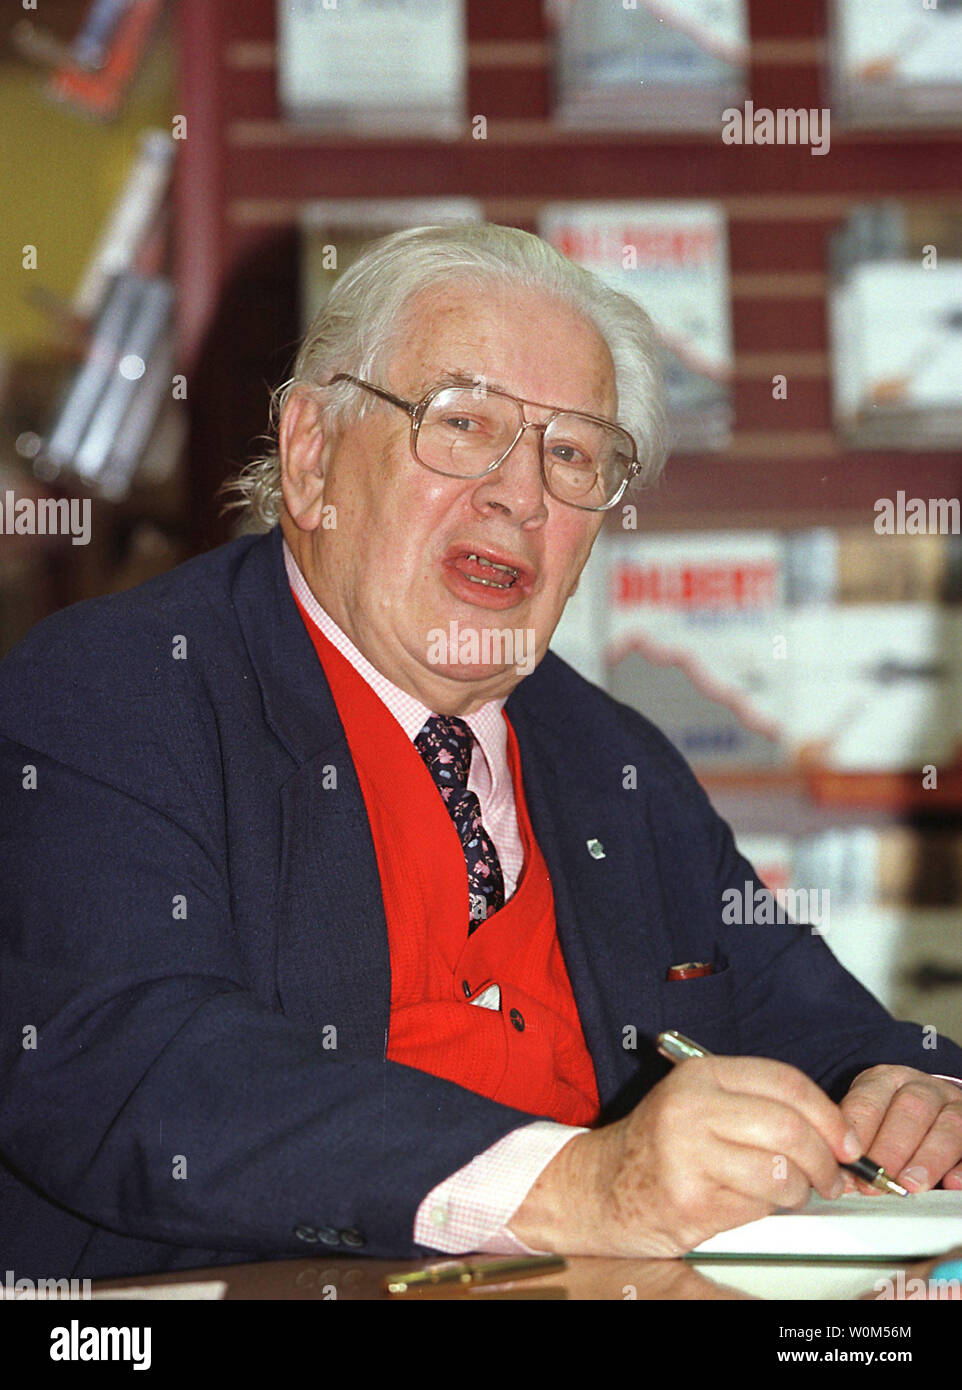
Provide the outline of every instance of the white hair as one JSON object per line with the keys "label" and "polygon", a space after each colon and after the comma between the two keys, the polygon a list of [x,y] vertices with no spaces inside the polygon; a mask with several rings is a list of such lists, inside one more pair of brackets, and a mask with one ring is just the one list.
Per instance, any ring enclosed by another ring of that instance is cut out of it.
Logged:
{"label": "white hair", "polygon": [[332,427],[348,417],[359,418],[378,406],[377,398],[348,383],[327,384],[333,375],[342,371],[383,385],[383,371],[404,336],[405,311],[415,296],[444,282],[486,289],[494,282],[545,294],[563,301],[595,326],[608,346],[614,365],[619,421],[636,439],[642,484],[655,481],[666,457],[666,409],[656,334],[649,316],[634,299],[609,287],[530,232],[500,225],[463,223],[405,229],[374,241],[337,279],[302,340],[291,378],[273,393],[270,404],[268,450],[221,487],[222,493],[234,495],[225,508],[244,508],[249,529],[271,528],[278,520],[282,503],[280,461],[276,445],[276,427],[290,393],[300,389],[322,394],[326,419]]}

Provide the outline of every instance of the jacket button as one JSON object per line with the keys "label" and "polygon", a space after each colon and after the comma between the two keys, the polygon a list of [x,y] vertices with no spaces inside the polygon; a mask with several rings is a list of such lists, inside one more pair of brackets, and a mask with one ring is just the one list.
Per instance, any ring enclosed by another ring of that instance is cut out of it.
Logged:
{"label": "jacket button", "polygon": [[363,1247],[366,1243],[366,1239],[361,1232],[352,1228],[340,1231],[340,1238],[342,1243],[346,1246],[356,1248]]}
{"label": "jacket button", "polygon": [[318,1232],[313,1228],[306,1225],[299,1225],[293,1229],[293,1234],[300,1240],[310,1243],[316,1243],[318,1239]]}
{"label": "jacket button", "polygon": [[523,1032],[525,1028],[525,1024],[524,1017],[518,1009],[512,1008],[509,1015],[511,1023],[518,1032]]}
{"label": "jacket button", "polygon": [[461,981],[463,993],[464,993],[465,997],[470,997],[471,991],[470,985],[466,979]]}
{"label": "jacket button", "polygon": [[340,1244],[340,1236],[337,1229],[323,1227],[318,1229],[317,1236],[323,1244],[332,1246]]}

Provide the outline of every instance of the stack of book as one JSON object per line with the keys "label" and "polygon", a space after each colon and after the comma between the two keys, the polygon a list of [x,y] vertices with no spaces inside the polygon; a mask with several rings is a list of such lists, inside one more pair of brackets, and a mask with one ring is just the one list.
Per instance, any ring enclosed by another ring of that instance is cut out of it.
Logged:
{"label": "stack of book", "polygon": [[154,129],[145,131],[140,138],[139,149],[99,240],[91,255],[71,305],[74,314],[85,320],[93,319],[104,305],[110,285],[115,277],[133,268],[145,273],[156,273],[162,269],[169,232],[168,217],[168,197],[173,169],[175,143],[166,132]]}
{"label": "stack of book", "polygon": [[649,202],[548,204],[541,210],[539,233],[566,256],[597,274],[604,282],[636,299],[651,315],[661,343],[672,426],[671,448],[684,452],[723,449],[729,442],[733,416],[733,339],[731,315],[727,218],[720,203],[655,201]]}
{"label": "stack of book", "polygon": [[962,663],[959,659],[962,536],[956,535],[890,533],[880,528],[884,503],[890,501],[893,515],[906,504],[895,499],[880,499],[873,528],[826,528],[792,533],[787,537],[786,596],[788,604],[787,713],[795,755],[804,761],[843,770],[920,770],[926,764],[945,766],[955,761],[962,739],[959,695],[962,691]]}
{"label": "stack of book", "polygon": [[649,129],[719,129],[724,110],[742,104],[747,93],[748,23],[746,0],[583,0],[547,0],[547,12],[556,34],[555,118],[565,126]]}
{"label": "stack of book", "polygon": [[173,291],[168,281],[127,272],[117,277],[94,326],[90,349],[71,386],[39,458],[48,479],[65,470],[93,488],[104,498],[115,500],[125,496],[164,399],[170,395],[173,369],[171,342]]}
{"label": "stack of book", "polygon": [[887,203],[855,209],[832,243],[830,309],[835,423],[846,443],[861,448],[957,449],[962,443],[962,253],[962,211]]}
{"label": "stack of book", "polygon": [[464,125],[466,105],[465,0],[335,0],[278,0],[278,100],[287,118],[345,132],[393,134],[423,133],[451,137],[458,135]]}
{"label": "stack of book", "polygon": [[962,830],[946,828],[919,829],[900,825],[859,825],[835,827],[800,837],[792,843],[790,880],[823,885],[830,889],[833,903],[840,907],[858,907],[874,904],[933,908],[962,905]]}
{"label": "stack of book", "polygon": [[[737,844],[788,919],[810,923],[841,963],[896,1016],[928,1026],[930,1047],[938,1047],[938,1035],[962,1037],[962,832],[957,829],[918,829],[892,824],[834,825],[798,836],[737,834]],[[735,906],[744,911],[745,889]]]}
{"label": "stack of book", "polygon": [[897,125],[936,126],[962,123],[962,7],[957,0],[833,0],[831,15],[830,69],[833,111],[849,126],[874,127]]}
{"label": "stack of book", "polygon": [[76,479],[107,500],[119,500],[126,495],[156,430],[163,426],[170,435],[168,416],[179,409],[173,391],[174,355],[174,291],[170,279],[162,273],[168,244],[167,197],[173,161],[173,140],[161,131],[145,132],[139,153],[71,304],[76,318],[87,325],[87,345],[82,360],[64,390],[35,461],[35,471],[47,481]]}
{"label": "stack of book", "polygon": [[785,559],[786,602],[795,609],[811,604],[850,604],[907,603],[956,604],[962,599],[962,537],[956,529],[955,534],[925,533],[892,529],[882,523],[891,510],[895,527],[913,502],[897,491],[893,499],[878,499],[872,528],[853,525],[813,528],[789,533]]}

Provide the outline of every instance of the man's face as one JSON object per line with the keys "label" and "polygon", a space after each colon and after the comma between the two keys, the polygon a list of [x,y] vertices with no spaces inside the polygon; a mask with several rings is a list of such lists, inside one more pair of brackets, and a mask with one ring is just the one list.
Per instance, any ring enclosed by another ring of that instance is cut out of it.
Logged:
{"label": "man's face", "polygon": [[[330,433],[308,398],[294,398],[285,411],[280,433],[285,502],[284,533],[317,600],[378,670],[438,713],[468,714],[490,699],[506,695],[543,655],[601,526],[601,515],[559,503],[543,489],[537,432],[527,429],[507,459],[492,474],[471,479],[443,477],[424,468],[412,454],[410,419],[402,410],[382,402],[367,416]],[[409,308],[409,330],[377,385],[407,400],[419,400],[428,389],[454,375],[529,400],[615,419],[616,399],[613,364],[606,345],[593,325],[553,297],[498,285],[485,292],[452,284],[421,293]],[[511,576],[482,562],[486,559],[517,569],[519,577],[506,588],[497,587]],[[542,423],[550,412],[526,406],[525,419]]]}

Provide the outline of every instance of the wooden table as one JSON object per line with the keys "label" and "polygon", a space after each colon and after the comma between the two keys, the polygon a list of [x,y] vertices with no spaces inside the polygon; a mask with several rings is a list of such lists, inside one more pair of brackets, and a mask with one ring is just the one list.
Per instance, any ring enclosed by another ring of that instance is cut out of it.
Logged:
{"label": "wooden table", "polygon": [[216,1281],[225,1283],[224,1300],[340,1301],[426,1301],[567,1300],[622,1301],[668,1300],[712,1302],[763,1298],[812,1300],[845,1298],[887,1302],[888,1289],[909,1299],[923,1284],[936,1260],[903,1264],[871,1264],[751,1261],[732,1263],[569,1257],[566,1269],[505,1284],[464,1287],[442,1286],[391,1298],[382,1286],[387,1274],[426,1266],[429,1262],[331,1257],[238,1264],[203,1270],[178,1272],[94,1283],[94,1292]]}

